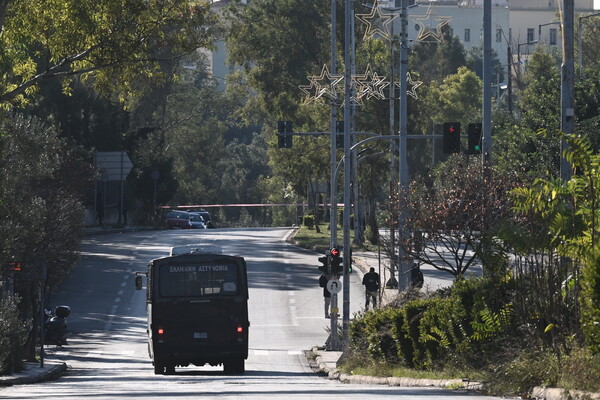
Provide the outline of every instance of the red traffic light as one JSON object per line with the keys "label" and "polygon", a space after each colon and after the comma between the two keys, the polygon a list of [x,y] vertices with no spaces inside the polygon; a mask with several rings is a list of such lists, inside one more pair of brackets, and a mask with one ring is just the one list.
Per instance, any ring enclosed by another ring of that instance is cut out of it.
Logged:
{"label": "red traffic light", "polygon": [[338,257],[340,255],[340,251],[338,249],[334,248],[333,247],[330,251],[330,254],[335,257]]}
{"label": "red traffic light", "polygon": [[8,265],[8,269],[11,271],[21,271],[22,269],[22,267],[20,263],[18,262],[9,262]]}

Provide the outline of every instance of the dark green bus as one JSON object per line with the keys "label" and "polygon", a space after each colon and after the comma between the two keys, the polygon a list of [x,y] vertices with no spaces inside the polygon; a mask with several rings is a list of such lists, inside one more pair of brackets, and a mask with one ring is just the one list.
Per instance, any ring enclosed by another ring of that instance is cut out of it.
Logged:
{"label": "dark green bus", "polygon": [[[214,366],[223,364],[225,373],[238,374],[244,372],[248,351],[248,289],[246,263],[244,258],[219,254],[189,253],[156,259],[149,262],[147,274],[147,298],[149,355],[153,362],[155,374],[167,374],[174,373],[175,367],[192,365],[201,366],[208,364]],[[139,271],[136,275],[136,289],[143,288]]]}

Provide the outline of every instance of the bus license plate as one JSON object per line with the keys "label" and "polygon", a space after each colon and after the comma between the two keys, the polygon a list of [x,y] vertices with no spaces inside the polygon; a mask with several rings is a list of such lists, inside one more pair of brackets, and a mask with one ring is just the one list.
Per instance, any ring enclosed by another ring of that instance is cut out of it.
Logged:
{"label": "bus license plate", "polygon": [[194,335],[194,339],[206,339],[208,336],[207,332],[195,332]]}

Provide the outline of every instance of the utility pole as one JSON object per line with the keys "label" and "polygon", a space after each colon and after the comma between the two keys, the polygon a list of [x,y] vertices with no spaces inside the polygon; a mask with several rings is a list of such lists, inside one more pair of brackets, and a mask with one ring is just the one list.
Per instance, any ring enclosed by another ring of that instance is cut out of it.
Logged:
{"label": "utility pole", "polygon": [[[563,49],[563,56],[561,68],[561,131],[567,134],[572,134],[574,126],[574,34],[574,0],[564,0],[562,20],[562,31],[563,39],[562,43]],[[561,152],[560,175],[562,180],[567,182],[571,177],[571,168],[570,164],[563,156],[564,152],[569,147],[567,142],[563,139],[561,142]]]}
{"label": "utility pole", "polygon": [[492,149],[491,126],[491,96],[492,92],[491,81],[491,57],[492,53],[491,40],[491,0],[484,0],[483,9],[484,44],[483,63],[483,93],[482,116],[482,163],[485,171],[489,172],[492,162]]}
{"label": "utility pole", "polygon": [[[393,23],[389,25],[391,29],[390,38],[390,73],[389,96],[389,134],[392,136],[396,134],[395,127],[395,106],[396,86],[394,81],[395,73],[395,61],[396,63],[395,50],[394,25]],[[395,150],[394,143],[390,141],[390,156],[389,187],[390,195],[392,194],[396,185],[395,182],[395,158],[394,154]],[[391,288],[398,288],[398,283],[396,277],[396,266],[392,257],[390,261],[390,277],[385,284],[386,287]],[[390,252],[393,256],[395,253],[395,221],[390,218]]]}
{"label": "utility pole", "polygon": [[[399,161],[398,165],[399,193],[400,196],[408,196],[408,174],[407,151],[407,83],[408,61],[408,34],[407,30],[408,20],[408,0],[401,0],[401,12],[400,19],[401,23],[400,42],[400,68],[399,81],[400,85],[399,104]],[[398,290],[401,291],[408,287],[408,283],[407,274],[409,269],[408,260],[406,260],[405,253],[399,242],[408,235],[405,225],[405,215],[401,211],[398,218]]]}
{"label": "utility pole", "polygon": [[347,350],[349,341],[350,298],[349,271],[351,258],[350,227],[350,180],[351,176],[350,145],[351,130],[350,126],[351,120],[351,70],[352,66],[351,53],[351,28],[350,21],[352,17],[351,8],[351,2],[354,0],[345,0],[344,47],[344,58],[345,62],[344,81],[345,92],[344,115],[344,157],[346,161],[344,163],[344,199],[343,222],[343,300],[342,333],[343,340],[342,347],[344,352]]}

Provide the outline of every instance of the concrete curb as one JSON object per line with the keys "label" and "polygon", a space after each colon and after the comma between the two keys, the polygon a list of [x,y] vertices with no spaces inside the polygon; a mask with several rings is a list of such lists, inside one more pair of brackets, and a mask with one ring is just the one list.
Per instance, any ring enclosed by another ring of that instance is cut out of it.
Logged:
{"label": "concrete curb", "polygon": [[585,391],[571,390],[571,391],[559,388],[535,387],[532,392],[531,396],[533,399],[544,400],[570,400],[575,399],[598,400],[600,399],[600,393],[584,392]]}
{"label": "concrete curb", "polygon": [[27,362],[24,366],[24,370],[9,376],[0,376],[0,386],[8,386],[39,383],[51,380],[55,380],[62,376],[67,369],[67,364],[63,362],[48,360],[46,360],[43,368],[40,367],[38,363]]}

